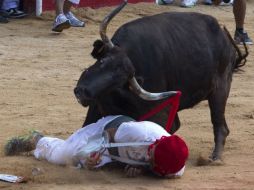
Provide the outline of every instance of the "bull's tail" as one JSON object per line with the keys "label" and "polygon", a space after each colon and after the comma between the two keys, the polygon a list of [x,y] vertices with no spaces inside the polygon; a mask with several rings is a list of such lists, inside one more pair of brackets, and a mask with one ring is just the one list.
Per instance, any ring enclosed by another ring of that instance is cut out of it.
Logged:
{"label": "bull's tail", "polygon": [[238,71],[240,70],[240,67],[244,66],[247,60],[246,59],[248,55],[249,54],[248,49],[245,43],[243,43],[244,47],[245,53],[243,54],[240,49],[236,44],[226,27],[224,26],[223,28],[230,41],[234,47],[237,53],[235,62],[234,63],[233,71],[237,72]]}

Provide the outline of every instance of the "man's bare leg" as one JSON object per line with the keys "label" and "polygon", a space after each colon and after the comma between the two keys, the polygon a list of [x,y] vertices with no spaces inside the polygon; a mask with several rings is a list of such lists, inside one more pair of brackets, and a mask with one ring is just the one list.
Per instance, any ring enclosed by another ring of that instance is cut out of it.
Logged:
{"label": "man's bare leg", "polygon": [[246,12],[246,0],[234,0],[233,7],[233,15],[234,13],[236,27],[234,39],[235,39],[236,43],[240,43],[245,42],[247,44],[253,44],[252,40],[248,37],[248,35],[244,30],[244,23]]}
{"label": "man's bare leg", "polygon": [[246,0],[234,0],[233,7],[233,11],[235,19],[236,27],[236,29],[243,29],[244,27],[244,23],[246,11]]}
{"label": "man's bare leg", "polygon": [[65,2],[65,0],[56,0],[55,3],[55,7],[56,15],[63,14],[64,13],[63,9]]}
{"label": "man's bare leg", "polygon": [[63,9],[64,14],[68,13],[71,9],[71,7],[74,5],[69,1],[67,0],[64,2]]}
{"label": "man's bare leg", "polygon": [[63,11],[67,19],[69,19],[70,23],[72,27],[84,27],[85,25],[85,23],[77,18],[76,18],[74,14],[70,11],[72,6],[73,6],[73,3],[67,0],[66,0],[63,7]]}

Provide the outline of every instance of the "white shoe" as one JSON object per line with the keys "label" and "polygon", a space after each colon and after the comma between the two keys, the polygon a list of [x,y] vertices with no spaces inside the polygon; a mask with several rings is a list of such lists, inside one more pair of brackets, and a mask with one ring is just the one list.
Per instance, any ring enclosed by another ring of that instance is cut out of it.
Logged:
{"label": "white shoe", "polygon": [[224,6],[228,6],[233,5],[234,0],[230,0],[230,2],[226,3],[224,3],[223,1],[218,5]]}
{"label": "white shoe", "polygon": [[71,27],[71,25],[69,19],[68,20],[64,14],[59,14],[56,18],[53,24],[52,31],[58,32],[62,32],[63,30]]}
{"label": "white shoe", "polygon": [[172,4],[174,0],[157,0],[154,2],[158,5],[163,5]]}
{"label": "white shoe", "polygon": [[197,2],[197,0],[182,0],[181,5],[181,7],[190,8],[195,6]]}
{"label": "white shoe", "polygon": [[71,26],[74,27],[84,27],[85,25],[86,24],[82,21],[81,21],[75,17],[73,13],[71,12],[69,12],[65,14],[66,18],[69,19],[70,23]]}

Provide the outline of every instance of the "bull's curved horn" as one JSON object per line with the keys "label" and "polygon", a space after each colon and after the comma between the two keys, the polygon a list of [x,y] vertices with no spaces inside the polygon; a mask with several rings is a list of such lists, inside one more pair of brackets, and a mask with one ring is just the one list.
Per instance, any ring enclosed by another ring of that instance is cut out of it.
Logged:
{"label": "bull's curved horn", "polygon": [[148,101],[154,100],[158,100],[173,96],[177,94],[177,92],[175,91],[170,91],[158,93],[152,93],[148,92],[141,87],[136,80],[134,76],[133,78],[129,80],[129,84],[130,84],[129,88],[136,94],[140,97],[145,100],[150,100]]}
{"label": "bull's curved horn", "polygon": [[127,0],[124,0],[124,2],[116,8],[110,13],[106,16],[100,25],[100,34],[102,41],[106,43],[107,45],[108,43],[111,48],[115,47],[114,46],[114,45],[110,39],[108,38],[106,34],[107,26],[111,20],[116,14],[118,14],[127,3]]}

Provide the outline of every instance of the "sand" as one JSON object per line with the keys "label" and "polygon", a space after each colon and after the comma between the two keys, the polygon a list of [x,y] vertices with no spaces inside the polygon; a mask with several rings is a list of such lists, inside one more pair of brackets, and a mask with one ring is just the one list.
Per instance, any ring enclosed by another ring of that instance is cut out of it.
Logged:
{"label": "sand", "polygon": [[[227,139],[223,156],[223,164],[219,166],[197,166],[196,162],[200,156],[208,157],[213,146],[213,135],[207,102],[203,102],[192,109],[181,111],[179,114],[182,125],[177,134],[183,136],[190,148],[190,154],[186,167],[186,171],[183,177],[179,179],[161,179],[146,175],[134,179],[126,178],[120,168],[106,168],[98,171],[78,170],[70,166],[63,167],[52,165],[44,161],[39,161],[28,155],[8,157],[3,156],[3,145],[10,137],[23,134],[32,129],[37,129],[48,135],[65,138],[81,126],[85,118],[87,109],[79,105],[74,96],[73,90],[83,69],[95,62],[90,55],[94,40],[98,39],[99,22],[112,8],[106,7],[95,10],[88,8],[76,9],[75,13],[87,22],[85,28],[71,28],[60,34],[51,33],[52,20],[54,16],[54,12],[47,12],[39,19],[32,16],[24,19],[14,20],[7,24],[0,24],[0,143],[0,173],[6,173],[28,177],[28,182],[24,184],[11,184],[0,181],[0,189],[11,189],[34,190],[38,189],[59,190],[75,189],[116,190],[132,189],[136,190],[187,189],[254,189],[254,134],[253,130],[254,124],[254,101],[253,97],[254,77],[254,59],[253,46],[249,47],[250,54],[243,73],[234,74],[232,86],[226,109],[226,118],[231,132]],[[157,6],[152,3],[143,3],[127,6],[111,23],[107,32],[110,37],[118,27],[131,20],[145,16],[168,11],[191,11],[209,14],[217,18],[222,25],[226,26],[233,35],[235,26],[231,7],[221,7],[205,6],[200,4],[193,8],[187,9],[180,8],[177,1],[173,6]],[[248,1],[246,22],[245,27],[252,39],[254,39],[253,25],[254,17],[254,3]]]}

